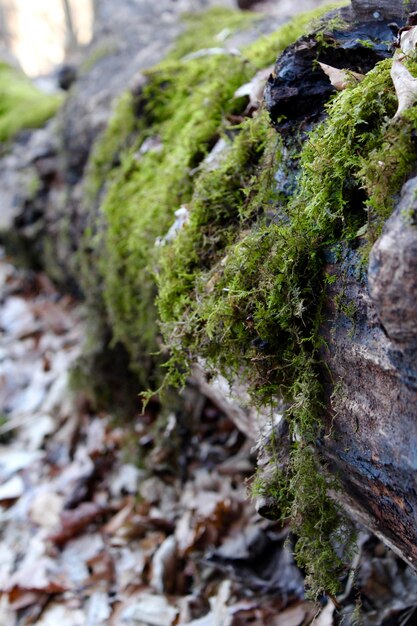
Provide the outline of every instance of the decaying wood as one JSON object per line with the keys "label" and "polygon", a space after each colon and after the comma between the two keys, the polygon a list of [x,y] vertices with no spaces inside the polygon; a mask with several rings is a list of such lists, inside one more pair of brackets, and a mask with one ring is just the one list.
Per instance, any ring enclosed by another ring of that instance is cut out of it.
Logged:
{"label": "decaying wood", "polygon": [[[273,121],[281,120],[284,115],[289,126],[316,122],[323,116],[325,104],[337,89],[322,70],[323,65],[353,75],[366,74],[378,62],[393,55],[389,43],[392,39],[392,33],[386,21],[374,21],[359,24],[353,20],[347,28],[324,31],[318,39],[314,33],[303,37],[287,48],[277,61],[273,74],[269,77],[265,91],[265,102]],[[349,23],[352,17],[350,10],[343,10],[340,15]],[[368,32],[372,45],[364,45],[363,36]]]}
{"label": "decaying wood", "polygon": [[[342,479],[345,488],[342,500],[354,512],[354,516],[379,535],[417,570],[417,287],[417,230],[415,225],[417,177],[405,185],[400,203],[371,252],[368,274],[369,287],[358,281],[354,269],[359,259],[348,255],[343,263],[328,263],[327,271],[337,276],[337,281],[329,288],[324,333],[328,348],[322,353],[330,372],[327,379],[327,436],[322,441],[322,450]],[[334,306],[335,297],[343,291],[347,303],[354,304],[355,314],[350,318]]]}
{"label": "decaying wood", "polygon": [[[377,534],[417,570],[417,249],[417,178],[410,180],[404,188],[401,201],[372,250],[367,279],[360,280],[360,255],[347,248],[344,260],[336,260],[329,251],[326,272],[335,276],[336,281],[327,288],[327,304],[322,331],[326,347],[322,352],[327,405],[325,432],[319,445],[324,458],[332,471],[340,476],[344,488],[338,497],[353,517]],[[266,101],[274,121],[284,115],[295,126],[317,120],[323,115],[322,102],[330,95],[313,73],[311,59],[318,52],[313,39],[304,37],[290,47],[278,61],[266,90]],[[395,19],[399,26],[404,26],[406,16],[402,2],[353,1],[351,16],[364,22],[358,28],[365,33],[379,33],[381,40],[390,40],[388,20]],[[337,50],[325,49],[328,58],[318,55],[319,61],[340,69],[346,68],[366,73],[367,52],[344,43],[350,39],[358,39],[354,20]],[[395,58],[393,74],[401,74],[399,115],[405,106],[415,105],[415,79],[405,74],[403,62]],[[413,33],[408,30],[402,44],[414,46]],[[351,311],[350,317],[335,305],[342,295],[346,306],[343,311]],[[392,50],[378,48],[378,54],[392,57]],[[417,3],[411,2],[406,11],[417,9]],[[292,141],[293,133],[288,132],[288,142]]]}

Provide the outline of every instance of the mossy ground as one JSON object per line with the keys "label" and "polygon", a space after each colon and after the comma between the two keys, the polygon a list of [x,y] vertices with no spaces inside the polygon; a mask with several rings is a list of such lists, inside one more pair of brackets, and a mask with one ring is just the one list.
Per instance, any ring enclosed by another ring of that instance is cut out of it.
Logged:
{"label": "mossy ground", "polygon": [[58,95],[47,95],[40,91],[21,71],[11,67],[5,63],[0,62],[0,142],[8,141],[21,130],[35,128],[40,126],[53,116],[62,102],[62,98]]}
{"label": "mossy ground", "polygon": [[[390,61],[379,63],[359,85],[350,87],[329,102],[327,119],[311,133],[298,156],[297,190],[290,198],[276,189],[275,177],[283,156],[282,144],[263,111],[239,122],[246,103],[232,97],[238,87],[252,78],[256,70],[274,62],[276,55],[304,31],[312,16],[303,17],[241,51],[240,55],[231,54],[186,58],[193,50],[214,45],[220,29],[247,27],[247,16],[222,13],[222,19],[209,17],[203,35],[195,27],[191,36],[184,36],[168,59],[149,72],[144,90],[141,121],[132,118],[132,100],[122,100],[113,122],[94,152],[89,183],[93,196],[107,186],[101,209],[107,223],[106,235],[95,235],[99,269],[103,278],[105,308],[116,339],[129,349],[135,368],[143,371],[144,356],[161,349],[160,317],[164,349],[170,351],[168,382],[180,385],[195,357],[203,358],[208,368],[231,378],[245,376],[257,403],[273,403],[278,396],[285,399],[294,442],[290,469],[272,489],[285,496],[282,505],[300,539],[296,548],[298,559],[314,577],[313,594],[324,588],[336,593],[338,580],[333,573],[342,566],[334,551],[344,532],[336,506],[327,497],[329,482],[320,471],[314,443],[319,435],[323,410],[319,360],[321,312],[326,278],[323,274],[324,249],[342,240],[356,245],[366,230],[369,243],[376,239],[403,181],[416,164],[417,152],[413,139],[417,117],[413,108],[397,123],[390,122],[397,106],[389,73]],[[189,221],[172,242],[159,246],[154,243],[167,233],[181,204],[189,209]],[[221,137],[225,144],[215,169],[205,165],[204,158]],[[114,168],[116,154],[121,165]]]}

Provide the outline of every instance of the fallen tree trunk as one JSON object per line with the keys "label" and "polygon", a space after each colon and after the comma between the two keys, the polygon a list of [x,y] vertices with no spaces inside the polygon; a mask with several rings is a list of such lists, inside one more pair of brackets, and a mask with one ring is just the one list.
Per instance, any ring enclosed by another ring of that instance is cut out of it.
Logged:
{"label": "fallen tree trunk", "polygon": [[[417,567],[416,537],[417,521],[416,465],[415,444],[417,437],[416,407],[417,403],[416,316],[417,288],[417,232],[415,228],[416,196],[416,179],[412,178],[404,186],[400,196],[395,194],[396,209],[384,227],[383,233],[373,246],[370,255],[368,272],[364,271],[361,247],[356,251],[347,244],[343,250],[328,250],[325,271],[332,278],[327,288],[321,333],[326,345],[319,351],[324,364],[320,374],[325,382],[326,411],[325,429],[318,441],[323,460],[342,481],[343,488],[336,496],[353,517],[377,534],[413,567]],[[286,114],[286,122],[318,119],[322,114],[321,102],[328,100],[329,85],[311,74],[311,56],[317,57],[314,41],[301,40],[278,60],[274,78],[270,80],[266,93],[267,102],[272,115],[280,127],[280,115]],[[374,28],[383,28],[389,18],[398,20],[415,7],[394,3],[352,1],[351,18],[361,20],[358,30],[369,33]],[[361,50],[355,59],[354,32],[344,54],[343,42],[335,55],[330,48],[319,53],[319,59],[326,63],[325,53],[329,55],[331,65],[366,72],[366,55]],[[359,208],[364,200],[359,195],[351,200]],[[272,502],[261,502],[269,515]],[[298,72],[286,72],[289,65],[296,67]],[[415,171],[415,164],[409,169],[409,175]],[[310,97],[302,98],[306,88]],[[383,170],[385,163],[380,161],[379,165]]]}
{"label": "fallen tree trunk", "polygon": [[[413,178],[403,188],[401,200],[393,215],[387,222],[381,237],[372,248],[367,280],[358,281],[357,274],[360,258],[348,255],[342,263],[329,262],[328,271],[338,279],[328,290],[323,331],[327,348],[321,353],[327,365],[327,405],[326,434],[321,443],[323,453],[340,476],[344,486],[342,500],[364,524],[380,537],[417,570],[416,533],[417,523],[416,477],[417,463],[416,453],[417,427],[416,413],[417,401],[416,321],[417,317],[417,232],[415,225],[417,179]],[[340,292],[344,295],[346,307],[340,310],[334,305]]]}
{"label": "fallen tree trunk", "polygon": [[[285,32],[270,44],[274,54],[286,47],[268,81],[265,101],[280,138],[271,132],[265,114],[250,115],[258,105],[251,77],[271,63],[270,51],[252,41],[257,35],[256,27],[243,37],[244,25],[224,49],[214,48],[217,23],[204,48],[191,51],[187,46],[134,85],[101,140],[94,142],[107,117],[113,89],[118,93],[129,69],[114,77],[110,88],[102,83],[97,66],[95,87],[84,77],[85,94],[78,90],[68,102],[60,131],[67,145],[60,151],[55,130],[52,149],[44,137],[28,139],[33,154],[29,165],[41,183],[34,196],[13,205],[15,224],[29,243],[50,242],[39,255],[54,275],[93,297],[94,312],[125,348],[119,363],[130,357],[134,367],[149,379],[156,362],[148,353],[167,346],[171,354],[171,381],[181,380],[183,362],[200,361],[212,374],[225,373],[248,387],[267,405],[283,396],[293,425],[279,427],[289,440],[277,456],[268,457],[268,466],[285,477],[292,490],[289,504],[275,499],[276,514],[291,511],[296,519],[311,489],[310,515],[317,515],[329,484],[313,475],[322,462],[340,477],[343,486],[336,495],[356,518],[371,528],[417,569],[417,554],[415,550],[417,495],[415,490],[416,358],[415,345],[416,259],[414,181],[407,183],[401,202],[375,244],[376,233],[397,201],[402,184],[415,173],[417,122],[412,116],[394,126],[387,123],[397,107],[389,72],[391,19],[401,20],[416,4],[366,1],[333,14],[329,22],[287,47],[296,37]],[[316,62],[367,76],[324,109],[335,90]],[[315,553],[336,529],[324,520]],[[249,429],[246,410],[230,410],[240,428]],[[243,82],[250,97],[242,101],[235,95]],[[83,257],[84,277],[74,261],[74,250]],[[101,67],[107,71],[121,61],[110,57]],[[371,245],[369,282],[363,262]],[[216,401],[216,394],[200,380],[201,390]],[[129,71],[144,67],[143,59],[135,57]],[[155,319],[160,315],[164,341]],[[13,157],[8,156],[5,163],[13,170]],[[90,108],[90,97],[100,105]],[[72,123],[81,110],[80,123]]]}

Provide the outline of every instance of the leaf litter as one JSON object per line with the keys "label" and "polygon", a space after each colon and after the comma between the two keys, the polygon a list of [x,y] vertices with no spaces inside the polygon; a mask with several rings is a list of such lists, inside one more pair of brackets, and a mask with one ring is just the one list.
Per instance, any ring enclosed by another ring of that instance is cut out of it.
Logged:
{"label": "leaf litter", "polygon": [[221,402],[210,392],[192,404],[192,415],[181,415],[174,406],[169,416],[135,415],[129,423],[117,421],[113,415],[96,414],[85,399],[71,390],[69,373],[82,349],[85,333],[82,305],[69,296],[59,294],[44,275],[16,269],[4,256],[0,257],[1,300],[0,305],[0,626],[81,626],[246,626],[288,626],[354,624],[360,595],[363,625],[382,626],[413,622],[417,604],[416,576],[374,537],[365,535],[354,584],[338,608],[326,597],[320,607],[304,599],[303,574],[295,565],[291,553],[291,539],[285,524],[261,519],[248,495],[247,480],[254,472],[254,441],[235,425]]}

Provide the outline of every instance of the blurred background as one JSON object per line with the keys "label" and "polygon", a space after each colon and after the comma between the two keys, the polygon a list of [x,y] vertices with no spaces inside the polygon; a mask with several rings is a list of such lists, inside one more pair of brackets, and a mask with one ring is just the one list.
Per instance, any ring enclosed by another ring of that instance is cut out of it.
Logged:
{"label": "blurred background", "polygon": [[28,75],[34,77],[47,74],[55,67],[64,62],[65,58],[76,50],[78,46],[88,44],[91,39],[92,32],[94,5],[98,3],[92,0],[11,0],[0,0],[0,34],[2,46],[13,54]]}
{"label": "blurred background", "polygon": [[[108,4],[107,0],[0,0],[0,52],[10,60],[10,52],[28,75],[34,77],[47,75],[73,55],[79,47],[88,44],[91,40],[97,15],[102,11],[104,5]],[[264,10],[280,17],[286,18],[296,13],[307,10],[324,3],[324,0],[298,0],[296,4],[291,0],[226,0],[215,2],[211,0],[171,0],[172,14],[184,11],[203,8],[215,4],[227,7],[238,7],[242,9]],[[156,3],[154,11],[159,12],[162,21],[170,20],[166,2]],[[141,0],[129,0],[132,5],[144,5],[144,20],[150,4]],[[123,12],[123,3],[116,2],[111,9],[113,13],[119,9]]]}

